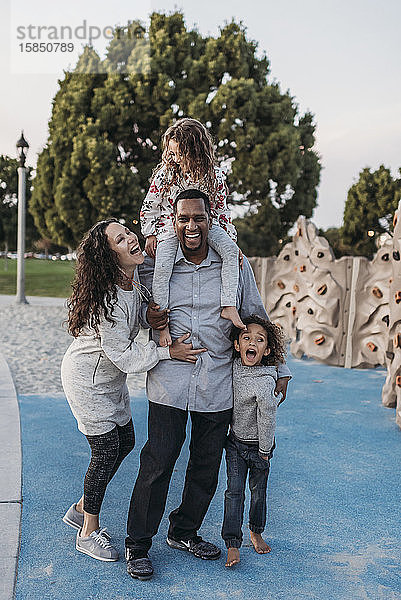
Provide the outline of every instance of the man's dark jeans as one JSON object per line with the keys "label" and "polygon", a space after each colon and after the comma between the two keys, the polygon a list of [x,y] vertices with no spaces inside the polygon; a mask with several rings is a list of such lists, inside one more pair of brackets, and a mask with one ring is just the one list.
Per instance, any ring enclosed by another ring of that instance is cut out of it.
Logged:
{"label": "man's dark jeans", "polygon": [[[169,485],[174,466],[179,455],[186,436],[187,411],[155,403],[149,401],[148,432],[148,439],[141,452],[139,471],[132,495],[128,517],[126,546],[140,552],[147,552],[157,531],[164,512]],[[218,476],[222,453],[232,412],[230,408],[229,410],[208,413],[191,411],[191,431],[190,452],[181,504],[169,515],[170,523],[168,536],[178,540],[186,540],[194,538],[201,525],[217,486]]]}
{"label": "man's dark jeans", "polygon": [[225,492],[224,509],[224,519],[222,529],[222,536],[227,547],[240,548],[243,539],[242,530],[245,495],[245,486],[248,472],[249,470],[249,486],[251,493],[249,516],[249,529],[255,533],[263,533],[266,521],[266,493],[270,462],[274,447],[271,449],[269,460],[264,460],[259,454],[257,445],[246,444],[236,440],[231,433],[227,439],[226,448],[227,482],[227,488]]}

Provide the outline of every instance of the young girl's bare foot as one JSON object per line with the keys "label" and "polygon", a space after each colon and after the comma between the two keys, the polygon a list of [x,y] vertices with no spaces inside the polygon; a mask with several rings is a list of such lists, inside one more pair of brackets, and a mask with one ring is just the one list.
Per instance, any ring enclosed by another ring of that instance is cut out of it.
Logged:
{"label": "young girl's bare foot", "polygon": [[237,308],[234,306],[226,306],[222,308],[221,313],[221,317],[228,320],[232,321],[233,325],[238,328],[241,329],[245,329],[246,327],[242,321],[239,315]]}
{"label": "young girl's bare foot", "polygon": [[257,553],[262,554],[268,553],[271,551],[271,547],[265,542],[260,534],[250,531],[250,538],[253,545]]}
{"label": "young girl's bare foot", "polygon": [[165,347],[170,346],[172,345],[172,341],[169,330],[168,326],[166,327],[160,331],[160,338],[159,342],[160,346],[164,346]]}
{"label": "young girl's bare foot", "polygon": [[227,556],[227,560],[225,564],[226,567],[231,567],[240,562],[240,555],[239,550],[238,548],[230,547],[228,550]]}

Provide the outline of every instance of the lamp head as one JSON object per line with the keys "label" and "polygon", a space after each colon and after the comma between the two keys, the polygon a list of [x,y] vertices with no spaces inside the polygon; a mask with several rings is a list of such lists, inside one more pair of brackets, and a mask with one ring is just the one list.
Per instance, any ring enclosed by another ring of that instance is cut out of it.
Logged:
{"label": "lamp head", "polygon": [[25,139],[22,130],[20,139],[18,140],[16,145],[19,159],[21,168],[25,166],[26,155],[25,150],[27,152],[29,148],[29,144],[28,143]]}

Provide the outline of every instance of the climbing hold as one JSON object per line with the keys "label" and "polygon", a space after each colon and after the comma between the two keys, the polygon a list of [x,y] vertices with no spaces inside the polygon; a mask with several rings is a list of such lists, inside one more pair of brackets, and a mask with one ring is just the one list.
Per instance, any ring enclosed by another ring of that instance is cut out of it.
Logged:
{"label": "climbing hold", "polygon": [[296,307],[294,307],[296,306],[292,307],[292,314],[295,315],[296,311]]}
{"label": "climbing hold", "polygon": [[315,338],[314,342],[316,345],[320,345],[324,343],[325,341],[325,337],[326,336],[322,335],[320,336],[316,338]]}
{"label": "climbing hold", "polygon": [[291,307],[291,302],[287,302],[285,306],[287,307]]}
{"label": "climbing hold", "polygon": [[399,387],[401,387],[401,376],[399,375],[397,376],[396,377],[396,385]]}
{"label": "climbing hold", "polygon": [[401,301],[401,291],[397,291],[395,294],[395,301],[398,305]]}
{"label": "climbing hold", "polygon": [[314,314],[312,309],[310,308],[307,310],[308,314],[312,314],[310,315]]}
{"label": "climbing hold", "polygon": [[293,288],[295,292],[299,292],[299,286],[296,284],[294,284]]}
{"label": "climbing hold", "polygon": [[283,260],[288,261],[290,260],[290,256],[291,255],[287,254],[283,257]]}
{"label": "climbing hold", "polygon": [[306,267],[305,265],[301,265],[299,269],[301,273],[302,272],[306,272]]}
{"label": "climbing hold", "polygon": [[382,260],[387,262],[389,259],[389,255],[390,254],[386,253],[384,254],[383,254],[381,258],[382,258]]}
{"label": "climbing hold", "polygon": [[393,339],[393,344],[395,348],[400,348],[401,346],[401,334],[399,333],[395,335]]}
{"label": "climbing hold", "polygon": [[393,257],[395,261],[399,261],[400,259],[400,255],[399,251],[393,251]]}
{"label": "climbing hold", "polygon": [[372,293],[375,297],[380,298],[384,297],[383,296],[383,294],[381,290],[380,290],[377,286],[372,289]]}
{"label": "climbing hold", "polygon": [[318,288],[317,293],[320,295],[324,295],[327,291],[327,286],[325,283]]}
{"label": "climbing hold", "polygon": [[296,251],[294,252],[297,257],[299,255],[299,251],[298,250],[294,250]]}
{"label": "climbing hold", "polygon": [[302,230],[303,229],[299,228],[297,230],[296,236],[298,237],[302,237]]}
{"label": "climbing hold", "polygon": [[319,258],[323,258],[324,257],[324,253],[320,251],[317,253],[317,257]]}
{"label": "climbing hold", "polygon": [[394,229],[396,225],[398,220],[398,213],[396,212],[394,213],[393,222],[393,227]]}
{"label": "climbing hold", "polygon": [[285,288],[285,284],[280,280],[277,282],[277,286],[281,289],[284,289]]}
{"label": "climbing hold", "polygon": [[385,315],[382,319],[382,320],[386,325],[388,328],[389,324],[389,315]]}
{"label": "climbing hold", "polygon": [[369,341],[366,345],[367,345],[368,349],[373,352],[377,351],[377,347],[373,342]]}

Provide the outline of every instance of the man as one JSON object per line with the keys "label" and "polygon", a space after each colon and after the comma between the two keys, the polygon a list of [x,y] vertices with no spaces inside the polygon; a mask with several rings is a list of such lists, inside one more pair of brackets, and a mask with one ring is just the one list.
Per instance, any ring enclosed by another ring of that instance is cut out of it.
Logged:
{"label": "man", "polygon": [[[232,324],[220,316],[221,258],[207,244],[208,231],[212,224],[208,197],[198,190],[191,189],[181,192],[176,198],[174,208],[176,233],[180,244],[177,253],[170,283],[170,332],[174,339],[190,331],[194,355],[194,363],[186,363],[174,360],[162,361],[147,374],[147,393],[149,401],[148,439],[141,453],[140,467],[131,500],[128,518],[126,545],[127,572],[134,578],[149,579],[154,573],[148,552],[163,515],[172,472],[186,436],[186,425],[189,411],[192,421],[190,452],[181,504],[169,516],[170,524],[167,539],[169,547],[191,552],[197,557],[210,560],[217,559],[222,551],[213,544],[205,541],[197,534],[216,489],[222,453],[232,413],[232,344],[229,337]],[[249,263],[245,258],[240,274],[237,297],[237,307],[242,318],[254,313],[267,318]],[[167,315],[157,311],[150,305],[147,312],[148,323],[156,330],[166,326]],[[285,365],[280,365],[276,394],[281,391],[285,397],[290,372]],[[141,273],[141,280],[149,289],[152,279],[152,262],[146,258]]]}

